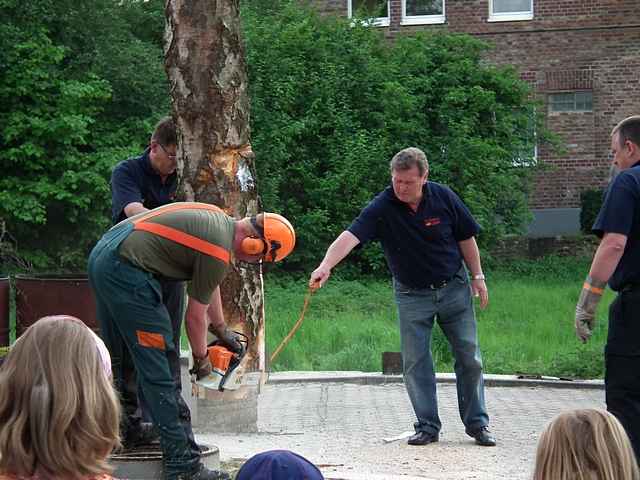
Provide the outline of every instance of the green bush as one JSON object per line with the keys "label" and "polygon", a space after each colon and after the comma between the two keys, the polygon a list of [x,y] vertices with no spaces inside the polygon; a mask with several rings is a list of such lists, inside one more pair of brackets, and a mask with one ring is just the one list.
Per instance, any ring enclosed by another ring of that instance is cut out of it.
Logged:
{"label": "green bush", "polygon": [[589,234],[600,210],[603,202],[604,190],[602,189],[589,189],[580,193],[580,203],[581,207],[580,216],[580,221],[581,229],[584,233]]}
{"label": "green bush", "polygon": [[548,370],[549,375],[583,379],[604,378],[604,361],[603,346],[592,341],[584,346],[576,346],[573,350],[557,352],[553,358],[550,366]]}
{"label": "green bush", "polygon": [[541,258],[531,259],[509,259],[505,261],[495,260],[484,262],[484,268],[491,276],[496,275],[517,278],[526,278],[534,280],[541,280],[551,278],[558,280],[564,280],[571,281],[577,278],[583,278],[589,270],[589,267],[592,259],[590,257],[549,255]]}
{"label": "green bush", "polygon": [[[279,211],[291,219],[298,231],[298,246],[286,263],[287,268],[308,269],[316,265],[332,240],[345,228],[373,196],[389,184],[388,160],[399,150],[411,145],[424,149],[430,161],[430,179],[450,185],[468,205],[484,229],[480,240],[485,244],[507,232],[521,232],[529,217],[526,198],[530,168],[515,165],[530,164],[531,158],[521,152],[532,152],[534,108],[528,87],[512,69],[491,67],[482,58],[489,46],[467,35],[421,34],[388,42],[379,29],[371,28],[365,22],[320,15],[292,0],[245,1],[242,8],[249,70],[252,107],[252,141],[256,157],[259,186],[265,209]],[[354,254],[360,271],[375,273],[387,270],[379,248],[363,249]],[[540,142],[546,137],[541,126],[537,132]]]}
{"label": "green bush", "polygon": [[[431,179],[448,184],[463,198],[483,227],[480,242],[486,244],[504,233],[520,231],[529,217],[526,200],[531,156],[521,152],[532,152],[534,108],[528,87],[512,69],[494,68],[482,59],[489,46],[468,36],[440,34],[401,37],[391,42],[366,22],[321,15],[293,0],[249,0],[242,3],[250,86],[252,132],[259,186],[265,209],[284,213],[297,226],[298,246],[283,268],[305,271],[316,265],[332,239],[344,229],[371,198],[389,184],[388,162],[395,152],[412,144],[425,150],[431,162]],[[4,169],[0,182],[0,221],[18,245],[20,260],[38,269],[83,269],[87,251],[109,223],[109,174],[115,163],[137,152],[145,145],[154,122],[169,109],[169,89],[162,63],[163,1],[59,0],[0,0],[0,162]],[[358,250],[352,268],[375,275],[387,271],[382,254],[376,246]],[[540,144],[547,137],[541,125],[536,132]]]}
{"label": "green bush", "polygon": [[143,27],[151,19],[159,20],[158,31],[162,32],[162,2],[154,0],[150,2],[98,0],[36,0],[32,2],[0,0],[0,163],[3,169],[0,178],[0,231],[7,232],[0,254],[5,269],[68,270],[84,270],[89,249],[110,222],[109,176],[115,163],[140,150],[146,143],[153,124],[158,117],[167,111],[169,103],[167,83],[162,64],[162,49],[156,36]]}

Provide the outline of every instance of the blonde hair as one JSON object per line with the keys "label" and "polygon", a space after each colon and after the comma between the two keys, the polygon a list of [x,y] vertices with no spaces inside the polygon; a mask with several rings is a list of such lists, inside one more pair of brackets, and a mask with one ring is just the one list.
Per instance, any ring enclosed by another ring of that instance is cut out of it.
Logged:
{"label": "blonde hair", "polygon": [[112,472],[106,460],[113,448],[119,445],[119,430],[120,408],[116,394],[104,369],[93,333],[79,320],[72,316],[44,317],[28,328],[11,349],[0,370],[0,473],[29,477],[34,476],[72,479]]}
{"label": "blonde hair", "polygon": [[595,409],[579,409],[560,414],[549,423],[541,435],[538,445],[533,480],[638,480],[640,476],[634,453],[628,437],[619,421],[607,411]]}

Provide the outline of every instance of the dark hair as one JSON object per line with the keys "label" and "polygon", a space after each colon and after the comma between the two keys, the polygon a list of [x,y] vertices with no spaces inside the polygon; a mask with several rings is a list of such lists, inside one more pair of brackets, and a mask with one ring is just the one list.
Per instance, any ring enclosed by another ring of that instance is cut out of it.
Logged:
{"label": "dark hair", "polygon": [[395,154],[390,163],[390,168],[391,172],[396,171],[403,171],[408,170],[415,166],[417,167],[421,177],[429,170],[428,162],[425,153],[419,149],[414,147],[410,147],[402,150]]}
{"label": "dark hair", "polygon": [[635,115],[626,118],[616,125],[611,134],[612,136],[619,132],[619,138],[620,146],[623,146],[626,141],[630,141],[640,147],[640,115]]}
{"label": "dark hair", "polygon": [[151,138],[151,142],[156,142],[164,146],[177,145],[177,136],[175,123],[172,117],[163,117],[156,125],[154,131]]}

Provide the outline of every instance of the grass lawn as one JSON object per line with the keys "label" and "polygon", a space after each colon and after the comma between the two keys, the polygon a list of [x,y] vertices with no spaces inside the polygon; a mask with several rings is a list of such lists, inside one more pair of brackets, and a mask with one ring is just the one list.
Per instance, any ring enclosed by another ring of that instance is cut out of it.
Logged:
{"label": "grass lawn", "polygon": [[[607,308],[616,295],[608,289],[598,309],[598,324],[591,341],[584,346],[575,338],[573,323],[575,305],[591,258],[550,257],[534,261],[517,261],[493,267],[485,264],[490,303],[485,311],[477,310],[480,344],[486,373],[523,373],[578,378],[597,378],[603,376],[603,350],[607,327]],[[335,274],[327,284],[313,296],[303,324],[271,366],[272,371],[295,370],[346,370],[381,371],[381,357],[383,351],[399,351],[399,334],[390,278],[380,279],[363,278],[354,280],[338,279]],[[284,279],[276,270],[265,275],[266,351],[273,352],[298,319],[307,289],[307,277]],[[438,372],[453,372],[452,358],[446,341],[439,328],[434,328],[432,350]],[[10,317],[13,331],[15,324],[15,306],[12,301]],[[188,341],[183,333],[182,348],[188,348]]]}
{"label": "grass lawn", "polygon": [[[589,344],[583,345],[576,338],[573,325],[575,306],[583,280],[588,270],[590,259],[560,259],[526,262],[485,271],[490,295],[490,304],[484,312],[477,309],[480,343],[486,373],[525,373],[580,378],[603,377],[602,351],[606,335],[607,306],[616,295],[607,290],[598,310],[598,326]],[[303,324],[272,365],[272,370],[348,370],[381,371],[381,354],[385,351],[399,351],[399,337],[396,312],[390,280],[338,280],[333,278],[313,296]],[[273,351],[298,319],[306,291],[306,280],[275,281],[266,279],[265,294],[267,349]],[[432,346],[437,372],[453,372],[452,360],[447,343],[440,330],[435,328]]]}

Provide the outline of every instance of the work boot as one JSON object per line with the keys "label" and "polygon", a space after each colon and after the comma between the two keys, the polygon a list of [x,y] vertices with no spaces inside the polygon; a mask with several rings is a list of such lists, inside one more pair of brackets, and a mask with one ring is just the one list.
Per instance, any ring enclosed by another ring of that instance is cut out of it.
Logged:
{"label": "work boot", "polygon": [[196,471],[191,473],[180,474],[180,475],[176,477],[176,480],[231,480],[229,474],[224,471],[220,470],[211,470],[207,468],[201,463],[200,463]]}
{"label": "work boot", "polygon": [[156,427],[151,423],[145,422],[141,422],[136,425],[128,428],[123,436],[122,443],[122,450],[130,450],[140,446],[149,445],[159,440],[159,433]]}

